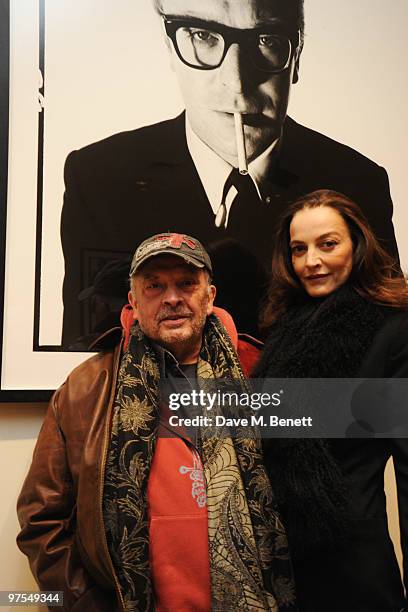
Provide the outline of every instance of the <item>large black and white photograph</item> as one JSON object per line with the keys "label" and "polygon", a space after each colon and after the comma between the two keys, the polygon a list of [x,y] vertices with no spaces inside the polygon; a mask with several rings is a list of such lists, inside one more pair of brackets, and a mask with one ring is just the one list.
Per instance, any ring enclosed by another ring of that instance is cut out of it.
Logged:
{"label": "large black and white photograph", "polygon": [[304,1],[270,0],[202,0],[86,0],[82,2],[31,0],[1,4],[9,20],[10,58],[0,57],[2,76],[9,74],[8,117],[7,154],[1,157],[1,174],[8,179],[1,204],[5,226],[2,325],[1,389],[25,392],[54,389],[72,368],[86,358],[94,339],[119,322],[119,313],[127,300],[129,263],[136,246],[151,235],[164,232],[184,233],[197,237],[209,251],[215,272],[216,304],[230,311],[240,331],[259,337],[257,320],[268,279],[277,220],[293,200],[320,188],[343,193],[359,205],[382,246],[407,272],[408,258],[405,164],[406,158],[408,83],[404,62],[408,49],[406,30],[408,7],[406,0]]}

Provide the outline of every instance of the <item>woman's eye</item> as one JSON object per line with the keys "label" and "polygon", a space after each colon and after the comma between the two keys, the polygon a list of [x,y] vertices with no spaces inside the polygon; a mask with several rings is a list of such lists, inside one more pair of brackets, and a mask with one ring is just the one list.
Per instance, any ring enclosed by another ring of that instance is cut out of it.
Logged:
{"label": "woman's eye", "polygon": [[291,247],[291,251],[293,255],[297,255],[302,254],[304,253],[306,249],[305,248],[303,245],[295,245]]}
{"label": "woman's eye", "polygon": [[330,249],[334,248],[337,244],[337,242],[333,240],[326,240],[321,244],[321,248],[322,247],[326,249]]}

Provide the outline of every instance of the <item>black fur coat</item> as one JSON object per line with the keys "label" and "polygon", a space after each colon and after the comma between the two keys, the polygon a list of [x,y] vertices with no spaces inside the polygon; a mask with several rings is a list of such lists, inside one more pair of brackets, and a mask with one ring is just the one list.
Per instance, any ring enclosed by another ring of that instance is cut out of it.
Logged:
{"label": "black fur coat", "polygon": [[[383,470],[392,445],[380,440],[345,440],[295,439],[264,439],[265,461],[275,494],[283,516],[294,563],[301,612],[387,612],[401,609],[404,598],[397,564],[386,526],[385,502],[383,490]],[[368,302],[346,284],[325,299],[313,299],[306,296],[273,324],[258,366],[253,374],[254,378],[350,378],[358,376],[362,364],[376,337],[392,313],[387,309]],[[343,463],[338,456],[350,457],[349,448],[353,457],[351,463],[364,472],[360,484],[365,506],[373,508],[373,515],[381,515],[369,535],[359,532],[357,546],[353,530],[361,521],[351,500],[350,473],[348,459]],[[402,465],[408,467],[408,441],[402,441]],[[340,456],[332,449],[341,448]],[[366,460],[370,467],[364,467]],[[360,589],[360,596],[354,595]]]}

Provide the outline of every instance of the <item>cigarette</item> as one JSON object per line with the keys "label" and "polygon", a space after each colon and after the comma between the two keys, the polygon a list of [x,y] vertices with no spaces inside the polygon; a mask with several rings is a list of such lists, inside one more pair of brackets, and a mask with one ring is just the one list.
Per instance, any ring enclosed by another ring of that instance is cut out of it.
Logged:
{"label": "cigarette", "polygon": [[238,112],[234,113],[235,129],[238,159],[238,165],[240,174],[244,175],[248,174],[248,166],[246,153],[245,146],[245,141],[244,128],[242,120],[242,114]]}

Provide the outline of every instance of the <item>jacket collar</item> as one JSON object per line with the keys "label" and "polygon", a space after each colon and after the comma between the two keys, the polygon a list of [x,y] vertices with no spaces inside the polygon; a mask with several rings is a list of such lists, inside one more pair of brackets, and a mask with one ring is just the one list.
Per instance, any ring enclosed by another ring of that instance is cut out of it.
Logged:
{"label": "jacket collar", "polygon": [[118,326],[111,329],[105,332],[97,338],[89,345],[89,350],[101,351],[99,350],[110,350],[114,348],[120,341],[124,334],[124,330]]}
{"label": "jacket collar", "polygon": [[181,114],[169,121],[165,122],[167,132],[161,140],[160,145],[155,151],[155,155],[158,162],[156,163],[163,163],[167,165],[178,165],[188,163],[193,163],[188,149],[186,136],[185,123],[186,119],[185,112],[184,110]]}

